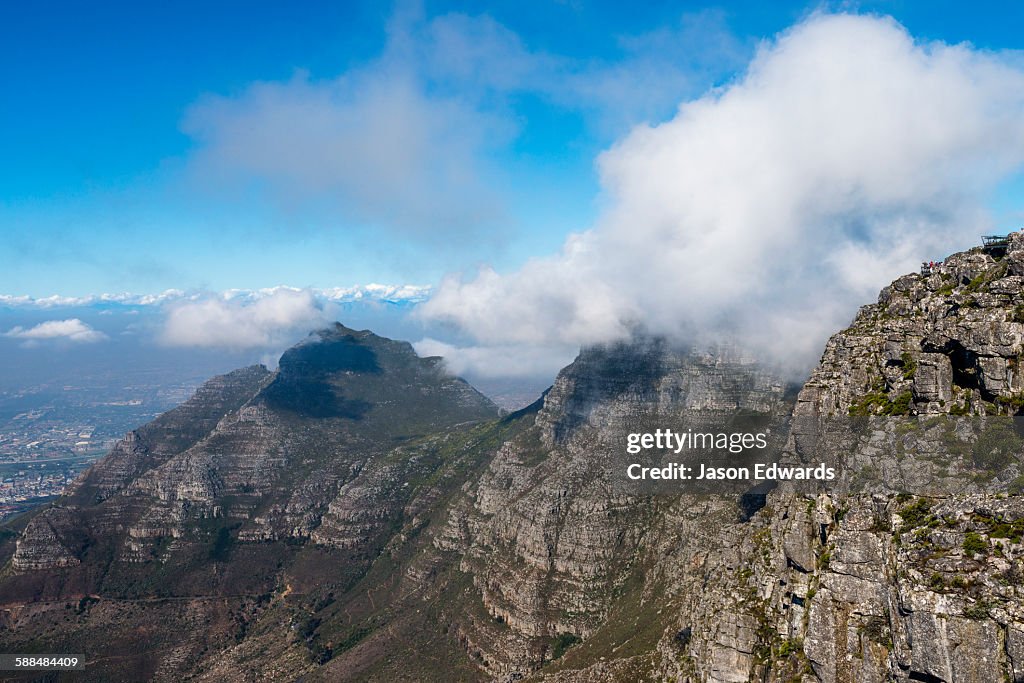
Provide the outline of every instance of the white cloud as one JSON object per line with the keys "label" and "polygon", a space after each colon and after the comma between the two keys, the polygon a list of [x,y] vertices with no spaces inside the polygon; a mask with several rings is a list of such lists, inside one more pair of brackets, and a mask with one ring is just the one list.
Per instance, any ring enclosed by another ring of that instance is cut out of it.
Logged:
{"label": "white cloud", "polygon": [[0,294],[0,305],[12,307],[57,308],[68,308],[85,307],[106,304],[147,305],[162,303],[170,299],[183,297],[185,294],[179,290],[167,290],[161,294],[151,295],[140,295],[128,293],[109,293],[93,294],[82,296],[71,296],[53,295],[45,297],[33,297],[25,295],[16,295]]}
{"label": "white cloud", "polygon": [[444,357],[448,370],[457,376],[470,375],[481,378],[502,378],[514,376],[539,377],[553,377],[559,370],[570,362],[579,349],[573,346],[547,346],[513,345],[460,347],[431,338],[425,338],[413,344],[416,351],[421,357],[438,356]]}
{"label": "white cloud", "polygon": [[338,302],[373,301],[396,304],[414,304],[427,300],[432,290],[431,286],[409,285],[392,285],[371,283],[363,286],[353,287],[339,287],[315,290],[318,295],[329,301]]}
{"label": "white cloud", "polygon": [[256,83],[237,98],[209,97],[192,107],[182,127],[200,142],[201,148],[192,159],[193,170],[208,184],[215,187],[225,182],[256,183],[285,207],[321,204],[344,213],[356,221],[431,235],[492,224],[502,212],[499,198],[483,180],[491,173],[482,156],[492,140],[505,138],[504,123],[481,114],[457,98],[427,94],[414,77],[400,66],[386,61],[363,71],[320,82],[300,73],[287,83]]}
{"label": "white cloud", "polygon": [[[744,49],[726,29],[721,13],[707,12],[682,16],[677,23],[650,33],[619,38],[615,60],[584,59],[550,53],[525,45],[520,36],[491,17],[451,13],[428,18],[418,6],[401,4],[388,25],[386,46],[375,60],[332,77],[314,78],[301,71],[286,81],[255,83],[233,96],[207,96],[190,107],[181,129],[197,142],[188,166],[205,188],[217,191],[258,188],[258,196],[271,198],[286,210],[321,211],[340,216],[347,229],[384,228],[434,243],[454,235],[471,235],[478,240],[501,241],[513,219],[507,210],[510,175],[498,159],[530,121],[516,107],[524,93],[558,109],[582,113],[585,124],[621,133],[628,125],[669,115],[675,101],[735,66]],[[447,241],[448,250],[467,244]]]}
{"label": "white cloud", "polygon": [[502,276],[486,268],[470,280],[448,277],[421,310],[429,318],[453,323],[476,339],[475,357],[481,347],[586,343],[627,336],[635,325],[690,340],[745,341],[761,356],[804,368],[815,360],[828,334],[840,328],[892,278],[950,250],[971,245],[990,225],[982,202],[997,183],[1024,163],[1024,71],[1009,58],[963,45],[919,44],[892,19],[849,15],[815,15],[761,47],[743,77],[681,106],[673,119],[659,126],[639,126],[597,160],[608,208],[592,230],[570,237],[559,254],[530,262],[519,271]]}
{"label": "white cloud", "polygon": [[107,339],[106,335],[94,329],[79,319],[74,319],[46,321],[30,328],[14,327],[2,336],[23,340],[28,343],[37,343],[43,340],[64,340],[79,343],[92,343]]}
{"label": "white cloud", "polygon": [[282,347],[297,333],[303,333],[327,323],[330,317],[311,291],[280,288],[271,294],[252,300],[220,296],[214,296],[169,304],[160,338],[163,343],[173,346],[218,347],[238,349]]}
{"label": "white cloud", "polygon": [[419,27],[412,26],[406,29],[409,51],[432,79],[493,93],[533,93],[564,109],[581,111],[588,115],[589,123],[611,130],[668,115],[679,99],[741,65],[747,50],[727,28],[723,13],[714,10],[683,14],[678,20],[650,32],[618,37],[614,60],[582,59],[529,48],[517,34],[488,16],[472,16],[456,13],[439,16]]}

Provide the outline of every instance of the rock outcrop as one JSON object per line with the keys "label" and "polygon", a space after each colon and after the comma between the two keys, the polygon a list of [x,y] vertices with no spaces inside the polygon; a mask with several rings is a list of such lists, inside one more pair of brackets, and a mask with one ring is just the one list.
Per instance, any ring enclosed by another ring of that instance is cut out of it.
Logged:
{"label": "rock outcrop", "polygon": [[952,255],[925,274],[907,274],[883,289],[876,303],[862,307],[850,327],[829,340],[820,364],[807,382],[799,400],[797,414],[906,414],[1015,414],[1024,404],[1024,378],[1017,368],[1024,345],[1024,233],[1012,233],[1006,255],[997,257],[978,249]]}
{"label": "rock outcrop", "polygon": [[474,625],[473,639],[496,671],[515,676],[539,667],[553,658],[558,639],[587,638],[605,626],[620,594],[644,573],[646,549],[663,523],[663,500],[619,491],[598,463],[624,448],[626,434],[652,426],[721,427],[739,410],[783,417],[791,408],[784,383],[752,362],[725,353],[705,354],[673,349],[661,339],[585,349],[573,364],[562,371],[545,397],[532,427],[501,446],[477,482],[465,488],[465,497],[453,507],[445,532],[436,541],[438,548],[459,554],[460,570],[471,575],[482,604],[494,621]]}

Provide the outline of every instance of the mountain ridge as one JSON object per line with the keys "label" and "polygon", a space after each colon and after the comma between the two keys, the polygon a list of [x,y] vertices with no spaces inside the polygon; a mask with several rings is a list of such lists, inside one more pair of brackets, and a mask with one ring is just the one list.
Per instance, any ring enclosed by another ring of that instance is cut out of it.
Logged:
{"label": "mountain ridge", "polygon": [[[11,652],[35,642],[56,651],[81,643],[105,654],[84,678],[348,680],[636,681],[959,681],[1024,680],[1024,502],[1014,493],[1024,445],[1013,433],[977,431],[1019,411],[1016,360],[1024,350],[1024,235],[1015,232],[1004,255],[974,251],[953,255],[931,273],[900,277],[827,343],[820,364],[798,393],[758,363],[648,339],[585,348],[535,404],[505,416],[465,383],[445,375],[438,359],[419,359],[410,345],[335,325],[286,352],[276,373],[253,367],[219,378],[187,407],[129,435],[61,501],[10,528],[1,542],[0,641]],[[776,426],[792,416],[820,425],[854,418],[867,427],[817,451],[802,449],[804,431],[790,433],[794,457],[835,457],[851,475],[839,488],[800,492],[778,486],[749,509],[735,495],[647,494],[616,488],[595,463],[621,450],[625,434],[655,425],[713,426],[738,414],[757,413]]]}

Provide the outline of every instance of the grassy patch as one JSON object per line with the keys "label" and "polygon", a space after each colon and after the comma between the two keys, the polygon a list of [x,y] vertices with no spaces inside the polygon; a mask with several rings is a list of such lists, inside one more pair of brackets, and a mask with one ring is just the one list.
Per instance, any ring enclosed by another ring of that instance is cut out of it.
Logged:
{"label": "grassy patch", "polygon": [[1014,543],[1020,543],[1024,537],[1024,518],[1009,522],[1005,520],[1000,516],[991,517],[975,514],[974,520],[985,525],[987,529],[989,538],[1008,539]]}
{"label": "grassy patch", "polygon": [[989,618],[991,606],[987,601],[980,600],[964,610],[963,615],[969,619],[976,620],[984,620]]}
{"label": "grassy patch", "polygon": [[971,414],[971,405],[969,399],[963,403],[954,403],[948,411],[950,416],[966,416]]}

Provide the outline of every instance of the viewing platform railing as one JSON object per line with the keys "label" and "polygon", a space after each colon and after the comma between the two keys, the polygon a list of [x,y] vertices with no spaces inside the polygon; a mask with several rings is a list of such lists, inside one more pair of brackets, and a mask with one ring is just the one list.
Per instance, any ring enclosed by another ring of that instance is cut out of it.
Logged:
{"label": "viewing platform railing", "polygon": [[1006,254],[1009,244],[1009,235],[986,235],[982,237],[982,247],[983,251],[994,256],[1001,256]]}

